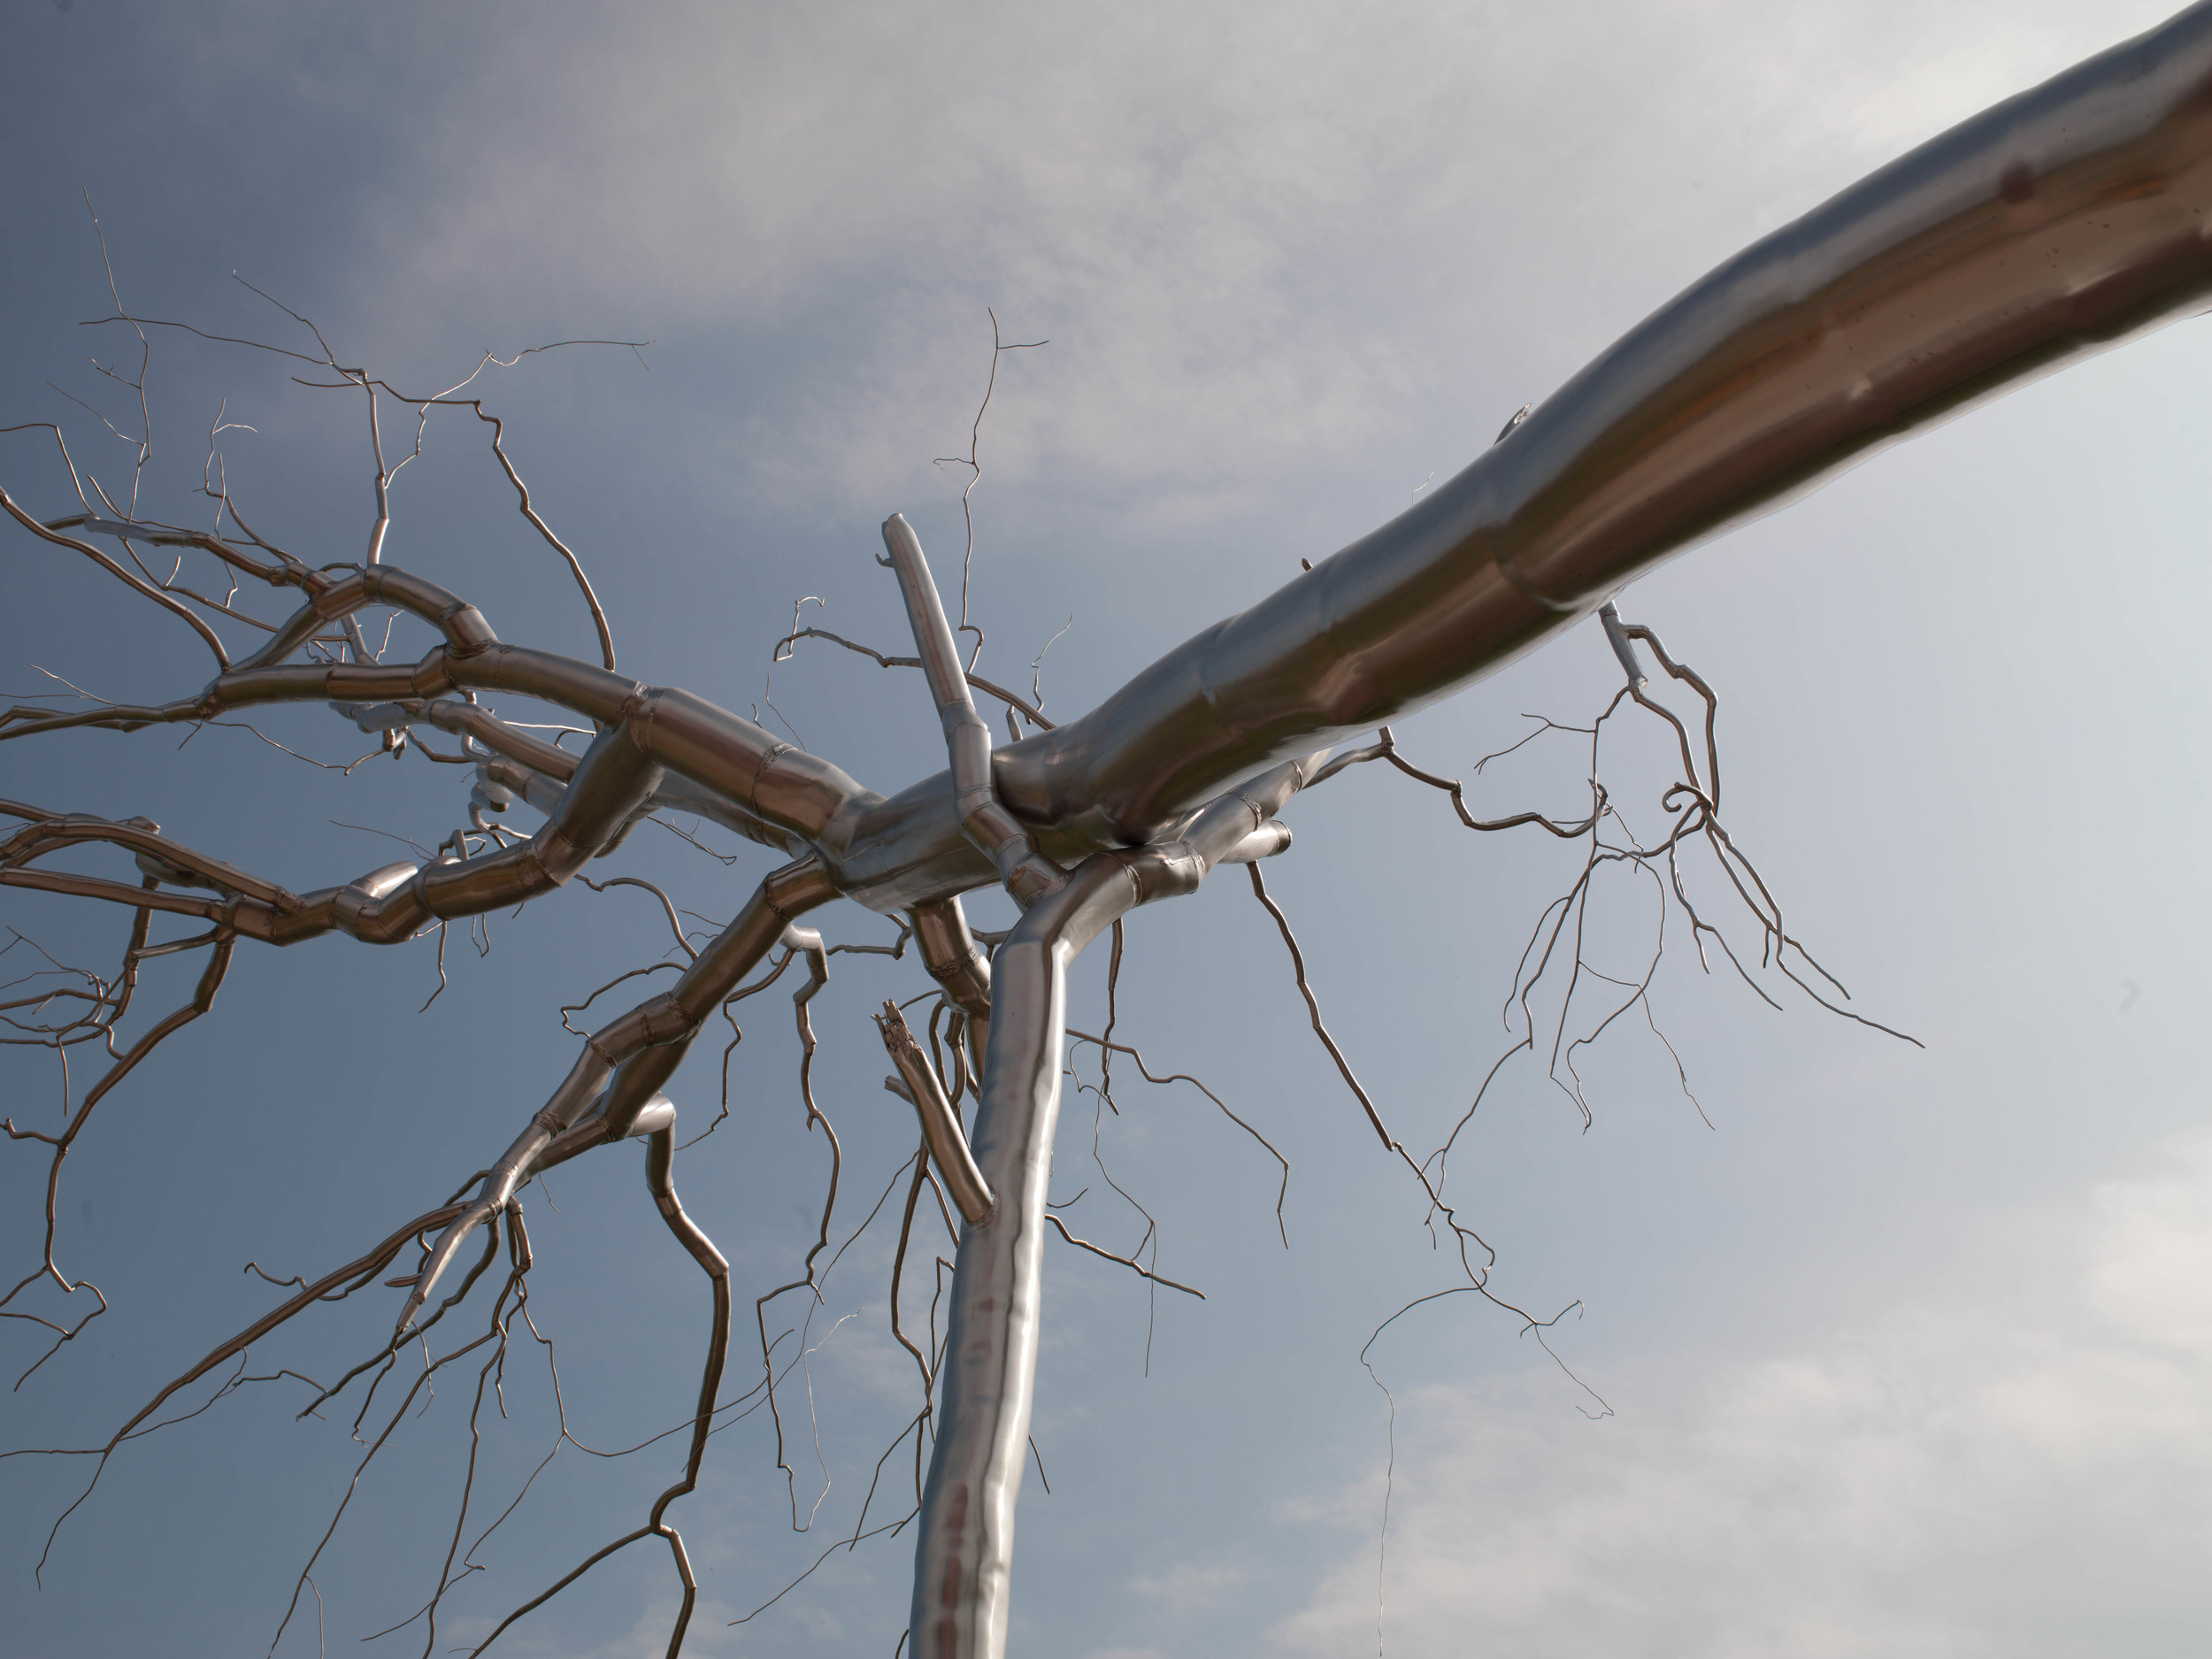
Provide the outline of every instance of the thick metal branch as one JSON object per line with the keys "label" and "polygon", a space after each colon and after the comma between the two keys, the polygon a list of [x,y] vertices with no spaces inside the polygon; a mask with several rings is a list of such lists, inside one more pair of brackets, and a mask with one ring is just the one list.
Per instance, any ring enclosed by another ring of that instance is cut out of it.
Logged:
{"label": "thick metal branch", "polygon": [[[1720,265],[1601,355],[1462,472],[1394,520],[1168,654],[1081,718],[999,752],[994,771],[1002,802],[1024,824],[1081,829],[1094,845],[1139,844],[1241,775],[1448,696],[1551,638],[1657,563],[1784,503],[1896,441],[2010,388],[2202,309],[2212,288],[2212,9],[2201,5],[1945,133]],[[929,896],[949,826],[926,810],[945,786],[935,779],[886,803],[856,833],[848,889],[879,881],[909,902]]]}
{"label": "thick metal branch", "polygon": [[895,514],[881,527],[891,565],[897,574],[925,674],[938,707],[948,746],[956,812],[964,834],[992,860],[1006,889],[1025,907],[1060,886],[1064,873],[1039,852],[1033,834],[1001,803],[993,778],[993,745],[989,729],[976,710],[949,622],[918,538],[902,515]]}
{"label": "thick metal branch", "polygon": [[[810,859],[772,873],[731,925],[692,962],[671,991],[641,1004],[591,1035],[564,1082],[487,1173],[476,1201],[444,1228],[396,1322],[396,1331],[404,1332],[472,1229],[490,1222],[557,1148],[566,1157],[597,1141],[658,1132],[666,1125],[653,1113],[666,1102],[658,1091],[677,1069],[700,1028],[743,977],[781,940],[795,916],[836,895]],[[569,1141],[588,1112],[602,1126]]]}
{"label": "thick metal branch", "polygon": [[973,1141],[976,1164],[997,1205],[986,1223],[971,1222],[960,1241],[941,1386],[940,1425],[920,1516],[911,1626],[917,1659],[987,1659],[1004,1651],[1015,1511],[1027,1447],[1041,1304],[1041,1264],[1050,1157],[1059,1105],[1068,967],[1089,941],[1136,904],[1194,890],[1210,869],[1249,838],[1316,772],[1323,755],[1285,764],[1197,815],[1180,840],[1164,847],[1095,853],[1060,888],[1033,902],[998,951],[995,1009]]}
{"label": "thick metal branch", "polygon": [[972,1226],[988,1222],[996,1206],[996,1199],[977,1164],[936,1070],[910,1033],[895,1002],[886,1000],[881,1015],[875,1018],[886,1048],[905,1087],[906,1097],[915,1105],[929,1153],[964,1218]]}
{"label": "thick metal branch", "polygon": [[989,958],[971,933],[957,896],[915,907],[909,917],[926,968],[963,1018],[968,1074],[979,1079],[982,1072],[991,1015]]}

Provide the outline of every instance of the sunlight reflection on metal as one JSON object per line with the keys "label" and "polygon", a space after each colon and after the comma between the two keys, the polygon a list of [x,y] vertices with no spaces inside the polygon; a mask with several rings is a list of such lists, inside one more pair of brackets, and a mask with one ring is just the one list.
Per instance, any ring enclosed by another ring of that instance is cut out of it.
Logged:
{"label": "sunlight reflection on metal", "polygon": [[[1217,865],[1283,852],[1290,832],[1275,818],[1295,792],[1352,763],[1379,758],[1452,796],[1471,829],[1540,819],[1474,820],[1452,781],[1419,772],[1383,741],[1328,765],[1328,746],[1463,688],[1599,609],[1636,703],[1646,703],[1633,640],[1684,678],[1647,629],[1623,626],[1605,602],[1626,581],[1978,401],[2206,306],[2212,289],[2212,5],[2200,6],[1951,130],[1740,254],[1658,311],[1396,518],[1159,659],[1083,718],[994,750],[917,537],[897,514],[884,527],[951,765],[887,800],[826,761],[688,692],[500,640],[477,607],[380,559],[319,571],[209,535],[86,513],[42,524],[0,490],[0,511],[191,622],[223,668],[200,692],[167,703],[0,713],[0,741],[57,730],[198,724],[260,704],[319,702],[391,746],[425,726],[459,741],[472,821],[430,855],[299,895],[164,835],[153,825],[0,804],[27,825],[0,842],[0,884],[99,899],[135,910],[139,955],[153,910],[201,917],[214,957],[181,1022],[206,1010],[237,938],[283,946],[333,932],[381,944],[519,904],[565,885],[657,810],[705,816],[786,856],[720,932],[688,956],[672,986],[591,1032],[567,1077],[472,1187],[414,1225],[434,1229],[381,1360],[398,1351],[477,1229],[523,1257],[516,1193],[552,1164],[610,1141],[644,1136],[656,1205],[715,1286],[714,1341],[686,1476],[634,1534],[670,1540],[691,1606],[690,1566],[662,1510],[696,1479],[730,1321],[726,1264],[675,1201],[668,1082],[700,1033],[773,950],[808,951],[819,988],[827,953],[794,918],[837,897],[907,915],[980,1090],[972,1139],[959,1133],[960,1071],[933,1064],[893,1009],[886,1035],[964,1218],[941,1371],[914,1351],[939,1397],[918,1531],[912,1634],[918,1659],[999,1659],[1007,1638],[1014,1524],[1033,1399],[1048,1172],[1060,1098],[1069,965],[1097,934],[1141,903],[1192,892]],[[210,624],[69,531],[196,549],[306,602],[234,667]],[[436,629],[441,642],[413,664],[373,660],[354,619],[368,605],[393,606]],[[488,692],[544,700],[591,724],[581,755],[535,739],[475,701]],[[988,961],[957,907],[960,894],[1002,884],[1026,908]],[[50,854],[101,842],[134,856],[138,883],[31,867]],[[520,801],[546,815],[528,838],[486,821]],[[165,1390],[138,1417],[263,1330],[265,1319]],[[1719,798],[1716,754],[1706,787],[1677,786],[1709,819]],[[1551,833],[1594,835],[1608,804],[1594,779],[1591,819]],[[365,1259],[378,1272],[411,1234],[403,1231]],[[1386,1150],[1405,1156],[1360,1090]],[[908,1217],[931,1174],[918,1156]]]}

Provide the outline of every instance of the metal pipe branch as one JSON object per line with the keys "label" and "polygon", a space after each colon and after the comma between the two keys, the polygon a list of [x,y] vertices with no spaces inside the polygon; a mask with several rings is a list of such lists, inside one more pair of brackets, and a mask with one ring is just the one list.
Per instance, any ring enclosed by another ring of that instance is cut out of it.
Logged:
{"label": "metal pipe branch", "polygon": [[991,1015],[989,957],[972,934],[957,896],[917,906],[907,913],[926,968],[962,1017],[970,1075],[979,1079],[982,1073]]}
{"label": "metal pipe branch", "polygon": [[886,999],[881,1015],[874,1018],[907,1099],[915,1106],[930,1155],[964,1218],[972,1226],[989,1221],[998,1202],[975,1161],[955,1109],[934,1067],[912,1034],[896,1004]]}
{"label": "metal pipe branch", "polygon": [[936,703],[948,748],[956,813],[965,837],[991,860],[1008,892],[1025,907],[1056,889],[1066,879],[1064,872],[1039,852],[1033,833],[1001,803],[993,775],[994,742],[988,727],[977,712],[942,603],[917,536],[902,515],[895,513],[882,525],[882,535],[891,557],[882,561],[897,574],[926,681]]}
{"label": "metal pipe branch", "polygon": [[995,1002],[972,1146],[979,1178],[996,1202],[987,1218],[970,1217],[958,1248],[941,1384],[939,1428],[920,1513],[910,1628],[917,1659],[990,1659],[1004,1652],[1015,1520],[1033,1401],[1048,1187],[1060,1096],[1068,967],[1099,933],[1137,905],[1194,891],[1212,868],[1250,844],[1255,834],[1319,769],[1324,754],[1282,764],[1199,813],[1179,841],[1163,846],[1100,852],[1087,859],[1060,888],[1033,902],[997,951]]}
{"label": "metal pipe branch", "polygon": [[[1885,446],[2009,387],[2206,306],[2212,271],[2212,9],[2203,4],[1943,134],[1730,260],[1641,323],[1411,510],[1144,669],[1082,719],[992,752],[912,532],[895,518],[885,531],[945,732],[950,769],[887,799],[703,698],[503,641],[457,597],[380,563],[334,576],[199,541],[234,566],[309,596],[273,640],[234,669],[209,624],[84,540],[38,523],[0,491],[0,509],[190,623],[223,670],[194,699],[52,716],[9,710],[0,740],[86,726],[126,730],[290,701],[421,706],[457,723],[465,692],[536,697],[603,728],[569,777],[535,764],[491,726],[470,734],[546,783],[516,791],[552,809],[531,842],[480,858],[388,869],[303,899],[128,825],[39,831],[0,854],[0,881],[211,918],[222,931],[281,943],[332,929],[380,941],[557,887],[680,780],[803,857],[771,878],[676,987],[600,1033],[473,1209],[551,1152],[595,1110],[608,1139],[640,1124],[705,1018],[804,909],[841,894],[886,914],[913,911],[929,968],[984,1045],[973,1159],[997,1208],[962,1237],[934,1454],[917,1550],[915,1651],[987,1659],[1003,1649],[1013,1515],[1033,1384],[1043,1189],[1056,1111],[1067,964],[1102,927],[1141,902],[1191,889],[1215,864],[1280,849],[1272,812],[1310,776],[1302,761],[1225,796],[1239,780],[1459,690],[1561,631],[1658,562],[1782,503]],[[439,629],[441,643],[414,664],[279,661],[371,602],[394,604]],[[989,975],[947,901],[997,879],[1030,904]],[[171,892],[30,866],[49,851],[93,840],[128,846],[158,879],[213,893]],[[150,539],[147,526],[81,518],[86,534]]]}
{"label": "metal pipe branch", "polygon": [[[649,1132],[664,1086],[677,1070],[702,1025],[741,981],[787,933],[796,916],[838,895],[810,857],[772,872],[733,920],[682,974],[672,989],[628,1010],[589,1036],[567,1076],[487,1174],[477,1197],[437,1240],[395,1326],[403,1333],[471,1233],[495,1217],[537,1168],[550,1166],[549,1155],[557,1143],[569,1157],[594,1144]],[[588,1115],[601,1125],[596,1137],[576,1144],[563,1141]]]}

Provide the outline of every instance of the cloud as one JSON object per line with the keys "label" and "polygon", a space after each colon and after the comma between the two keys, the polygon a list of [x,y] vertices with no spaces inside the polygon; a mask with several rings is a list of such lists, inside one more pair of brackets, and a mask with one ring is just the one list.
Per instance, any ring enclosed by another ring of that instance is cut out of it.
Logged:
{"label": "cloud", "polygon": [[1222,1604],[1247,1583],[1250,1576],[1245,1570],[1231,1563],[1218,1563],[1210,1565],[1179,1564],[1156,1578],[1141,1577],[1132,1579],[1132,1587],[1146,1597],[1164,1603],[1169,1610],[1179,1617]]}
{"label": "cloud", "polygon": [[[1562,1418],[1555,1389],[1532,1378],[1494,1386],[1434,1387],[1402,1396],[1385,1598],[1386,1651],[1588,1655],[1943,1655],[2195,1651],[2212,1605],[2204,1559],[2212,1540],[2212,1144],[2209,1135],[2181,1146],[2165,1174],[2100,1187],[2068,1225],[2016,1239],[2011,1299],[1930,1287],[1913,1302],[1806,1350],[1740,1362],[1674,1398],[1591,1427]],[[1371,1540],[1346,1560],[1273,1636],[1291,1652],[1338,1654],[1375,1637],[1378,1567]]]}
{"label": "cloud", "polygon": [[[1055,342],[1019,367],[990,447],[1002,478],[1044,471],[1100,495],[1141,489],[1148,511],[1174,518],[1210,501],[1218,512],[1352,447],[1400,452],[1415,426],[1463,422],[1440,458],[1464,460],[1504,417],[1713,263],[1894,153],[2101,45],[2124,26],[2055,4],[1962,4],[1936,17],[1901,0],[1770,8],[1755,24],[1721,3],[1590,5],[1586,27],[1494,4],[1348,6],[1297,0],[1271,7],[981,5],[958,14],[833,4],[796,9],[665,6],[573,14],[560,27],[498,31],[497,50],[454,53],[440,96],[407,113],[416,165],[395,165],[365,214],[383,227],[388,251],[362,277],[420,309],[623,319],[672,342],[726,326],[749,334],[751,361],[790,377],[737,444],[750,498],[803,502],[825,488],[879,496],[964,431],[987,362],[987,303],[1016,338]],[[730,434],[715,432],[713,468],[729,470]]]}
{"label": "cloud", "polygon": [[[664,465],[717,502],[810,520],[921,496],[933,457],[959,452],[989,364],[987,305],[1014,338],[1054,343],[1007,365],[985,448],[995,486],[1048,476],[1063,504],[1112,513],[1125,541],[1156,527],[1251,518],[1320,477],[1374,476],[1377,515],[1472,457],[1515,406],[1542,396],[1678,287],[1889,157],[2159,15],[2147,0],[2088,12],[2057,0],[1846,0],[1746,8],[1739,0],[1583,0],[1563,12],[1490,0],[1207,8],[1145,0],[1114,7],[991,0],[952,12],[838,0],[805,7],[485,5],[391,27],[245,1],[184,12],[113,44],[129,117],[189,86],[191,109],[161,118],[165,150],[195,159],[162,185],[180,216],[227,227],[241,204],[293,204],[221,256],[261,275],[382,365],[467,364],[476,350],[580,335],[657,339],[658,367],[699,367],[695,382],[669,373],[622,393],[690,405]],[[239,301],[242,329],[275,322]]]}

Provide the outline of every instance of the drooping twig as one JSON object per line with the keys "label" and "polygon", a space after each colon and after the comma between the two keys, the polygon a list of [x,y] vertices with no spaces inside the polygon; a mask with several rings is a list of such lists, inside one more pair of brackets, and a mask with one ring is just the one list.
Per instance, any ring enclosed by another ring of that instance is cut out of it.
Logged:
{"label": "drooping twig", "polygon": [[[919,657],[890,656],[825,629],[808,627],[796,630],[775,642],[773,661],[789,660],[790,648],[802,639],[822,639],[876,661],[880,667],[922,667]],[[969,686],[1002,702],[1041,730],[1056,730],[1055,723],[1042,715],[1040,700],[1025,698],[969,670],[964,673]]]}
{"label": "drooping twig", "polygon": [[1131,1257],[1122,1256],[1072,1234],[1056,1215],[1048,1211],[1045,1218],[1067,1242],[1102,1258],[1127,1267],[1148,1280],[1192,1295],[1202,1301],[1206,1299],[1202,1291],[1158,1274]]}
{"label": "drooping twig", "polygon": [[1384,1124],[1379,1111],[1324,1021],[1317,1001],[1308,980],[1304,958],[1286,916],[1269,894],[1257,862],[1246,866],[1254,895],[1274,920],[1292,959],[1296,985],[1308,1010],[1312,1029],[1366,1115],[1383,1146],[1395,1150],[1397,1144]]}
{"label": "drooping twig", "polygon": [[1187,1072],[1154,1073],[1138,1048],[1071,1028],[1067,1034],[1072,1041],[1096,1045],[1103,1054],[1120,1053],[1130,1057],[1147,1081],[1158,1087],[1178,1082],[1187,1083],[1207,1097],[1221,1113],[1259,1144],[1279,1164],[1280,1170],[1275,1214],[1284,1248],[1288,1247],[1284,1210],[1290,1169],[1287,1159],[1258,1129],[1227,1106],[1204,1081]]}
{"label": "drooping twig", "polygon": [[964,552],[960,618],[955,632],[974,634],[975,645],[965,666],[971,673],[984,645],[983,631],[970,622],[971,578],[975,540],[971,497],[980,479],[979,429],[995,389],[998,358],[1007,351],[1036,349],[1050,343],[1048,339],[1025,342],[1003,342],[994,310],[987,309],[994,334],[994,351],[986,391],[972,425],[971,449],[966,457],[937,457],[936,465],[964,465],[972,473],[962,495],[966,540]]}

